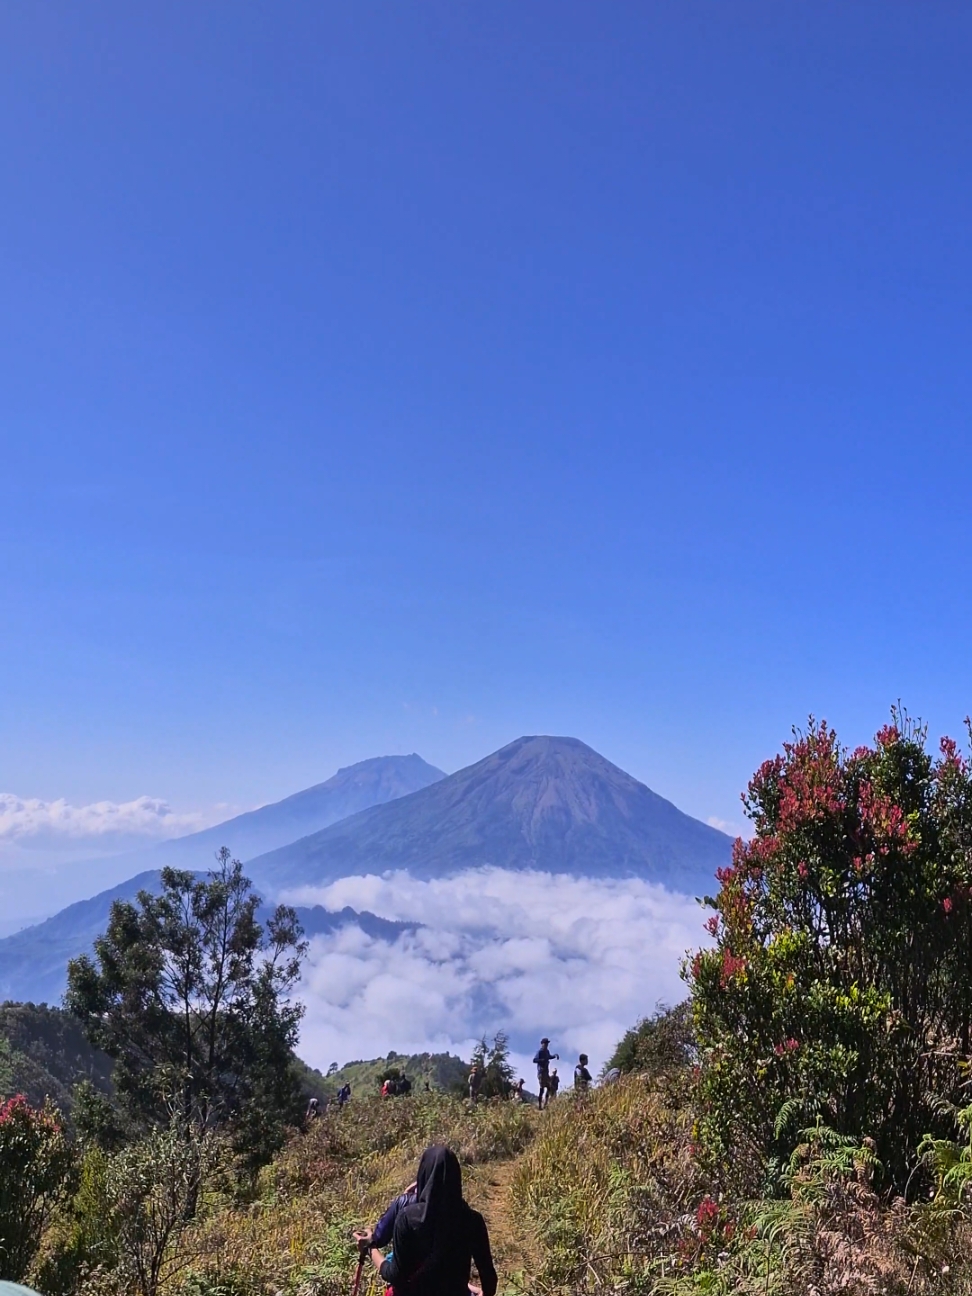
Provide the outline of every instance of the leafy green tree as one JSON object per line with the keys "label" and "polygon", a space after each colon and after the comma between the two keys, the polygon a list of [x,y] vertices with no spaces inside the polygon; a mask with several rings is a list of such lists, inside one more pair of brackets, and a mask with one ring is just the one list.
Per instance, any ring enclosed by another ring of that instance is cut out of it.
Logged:
{"label": "leafy green tree", "polygon": [[492,1043],[488,1043],[485,1036],[479,1041],[473,1053],[472,1064],[478,1066],[482,1079],[479,1091],[479,1098],[506,1098],[510,1092],[514,1079],[514,1071],[509,1062],[509,1048],[508,1035],[500,1030],[493,1038]]}
{"label": "leafy green tree", "polygon": [[23,1096],[16,1096],[0,1105],[0,1278],[17,1282],[25,1276],[39,1246],[43,1232],[57,1203],[72,1191],[75,1166],[74,1152],[66,1138],[60,1113],[48,1103],[41,1111],[31,1107]]}
{"label": "leafy green tree", "polygon": [[225,847],[218,855],[218,868],[205,878],[175,869],[163,869],[161,895],[140,891],[135,904],[117,900],[112,906],[107,930],[95,943],[95,957],[76,958],[69,965],[66,1005],[83,1023],[89,1040],[115,1059],[113,1078],[120,1102],[141,1126],[166,1124],[174,1112],[185,1130],[230,1124],[238,1148],[254,1168],[281,1145],[285,1126],[299,1118],[302,1097],[291,1059],[303,1006],[290,999],[306,946],[294,911],[281,905],[263,926],[257,919],[259,896]]}
{"label": "leafy green tree", "polygon": [[744,800],[755,829],[752,841],[736,841],[732,865],[721,871],[709,927],[715,946],[698,952],[687,968],[699,1054],[700,1145],[723,1178],[751,1190],[790,1157],[798,1130],[818,1119],[843,1137],[871,1139],[890,1185],[904,1190],[924,1134],[944,1131],[946,1104],[958,1106],[972,1035],[972,777],[954,741],[944,738],[937,758],[926,750],[926,732],[898,712],[870,746],[847,753],[827,726],[813,724],[758,770]]}
{"label": "leafy green tree", "polygon": [[695,1047],[691,1003],[687,1000],[673,1007],[659,1006],[653,1015],[645,1018],[625,1034],[605,1066],[605,1072],[617,1067],[622,1073],[637,1072],[659,1079],[671,1077],[686,1071],[694,1059]]}

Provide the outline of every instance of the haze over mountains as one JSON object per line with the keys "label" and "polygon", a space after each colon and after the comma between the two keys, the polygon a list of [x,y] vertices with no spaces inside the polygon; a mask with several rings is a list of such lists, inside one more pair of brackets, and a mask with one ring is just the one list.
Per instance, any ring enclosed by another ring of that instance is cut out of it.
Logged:
{"label": "haze over mountains", "polygon": [[[39,871],[39,879],[49,878],[46,889],[49,895],[53,884],[62,903],[76,901],[140,874],[168,866],[198,870],[210,867],[217,849],[226,845],[234,856],[245,860],[317,831],[363,809],[424,788],[446,775],[416,754],[372,758],[341,769],[328,780],[283,799],[192,834],[121,853]],[[30,880],[17,877],[21,889]],[[6,876],[7,889],[14,880]]]}
{"label": "haze over mountains", "polygon": [[485,866],[599,878],[639,877],[682,893],[701,894],[712,890],[715,869],[729,860],[732,842],[725,834],[685,814],[576,738],[534,736],[520,738],[479,762],[410,795],[365,810],[291,844],[249,861],[248,871],[257,883],[271,892],[325,884],[346,876],[403,869],[419,879]]}
{"label": "haze over mountains", "polygon": [[[328,939],[342,943],[341,969],[358,964],[349,993],[358,994],[381,962],[399,970],[383,970],[393,994],[409,993],[401,972],[410,956],[417,969],[439,940],[426,921],[443,926],[444,916],[431,917],[432,896],[415,901],[430,880],[457,879],[457,902],[469,878],[474,892],[493,891],[493,932],[484,936],[481,905],[477,940],[507,942],[517,924],[539,940],[551,905],[564,905],[568,891],[549,885],[552,879],[581,882],[600,911],[599,926],[617,944],[621,928],[612,931],[610,913],[629,914],[636,925],[654,924],[656,949],[665,943],[667,912],[680,933],[693,906],[683,898],[712,892],[714,871],[731,857],[729,837],[687,815],[576,738],[524,737],[449,777],[416,756],[376,758],[342,770],[322,784],[209,829],[112,861],[114,868],[137,862],[136,875],[0,942],[0,996],[56,1002],[64,988],[66,960],[90,949],[95,936],[105,928],[112,899],[132,899],[140,887],[157,888],[163,864],[204,871],[221,845],[229,846],[268,901],[292,893],[300,900],[325,899],[328,909],[317,905],[299,910],[308,935],[323,938],[316,955],[327,959]],[[316,897],[315,889],[381,875],[404,877],[413,895],[396,900],[386,886],[381,904],[368,902],[368,885],[344,896]],[[481,974],[460,959],[455,968],[463,994],[482,1007],[493,993],[488,986],[468,990]],[[514,876],[528,871],[534,879],[534,915],[524,921],[508,891],[526,893]],[[576,967],[585,947],[583,938],[565,933],[560,947]],[[330,971],[325,994],[343,994]],[[461,943],[464,918],[447,939]],[[675,900],[652,899],[658,884]],[[550,947],[558,969],[567,956]]]}

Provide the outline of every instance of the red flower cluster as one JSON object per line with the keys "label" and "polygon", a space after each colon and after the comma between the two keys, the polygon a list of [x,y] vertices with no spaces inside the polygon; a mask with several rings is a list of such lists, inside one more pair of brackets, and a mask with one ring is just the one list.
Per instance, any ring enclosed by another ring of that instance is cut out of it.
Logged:
{"label": "red flower cluster", "polygon": [[719,1206],[708,1194],[699,1204],[696,1214],[696,1222],[703,1231],[709,1230],[719,1217]]}
{"label": "red flower cluster", "polygon": [[799,1048],[799,1041],[791,1037],[785,1041],[774,1046],[774,1052],[777,1057],[783,1057],[795,1051]]}
{"label": "red flower cluster", "polygon": [[910,826],[902,808],[889,797],[876,791],[871,781],[865,781],[861,786],[858,799],[858,807],[862,825],[871,832],[878,844],[877,849],[880,854],[888,855],[895,846],[905,855],[909,854],[917,847],[917,842],[910,837]]}
{"label": "red flower cluster", "polygon": [[32,1114],[33,1110],[23,1094],[17,1094],[0,1105],[0,1126],[12,1120],[20,1113],[28,1115]]}
{"label": "red flower cluster", "polygon": [[723,953],[720,981],[723,988],[727,987],[731,979],[737,974],[745,970],[748,961],[743,957],[734,956],[727,948]]}
{"label": "red flower cluster", "polygon": [[808,823],[821,821],[842,811],[844,806],[840,774],[840,755],[834,731],[822,724],[794,743],[785,745],[786,761],[779,774],[780,797],[778,815],[778,830],[784,832],[803,827]]}
{"label": "red flower cluster", "polygon": [[943,759],[943,764],[948,768],[962,774],[966,773],[967,763],[959,751],[955,740],[947,736],[940,739],[940,748]]}

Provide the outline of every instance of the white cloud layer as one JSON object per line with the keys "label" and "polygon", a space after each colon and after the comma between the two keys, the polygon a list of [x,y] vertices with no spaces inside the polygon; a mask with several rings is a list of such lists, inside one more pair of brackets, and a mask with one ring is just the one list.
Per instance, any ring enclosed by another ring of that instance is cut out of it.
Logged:
{"label": "white cloud layer", "polygon": [[63,799],[52,801],[20,797],[10,793],[0,793],[0,842],[15,842],[25,845],[36,843],[99,841],[110,838],[162,840],[192,832],[205,825],[199,814],[178,814],[163,800],[145,795],[124,803],[103,801],[75,807]]}
{"label": "white cloud layer", "polygon": [[503,1027],[511,1034],[515,1060],[530,1079],[529,1059],[541,1035],[548,1035],[562,1056],[561,1073],[567,1080],[577,1053],[584,1050],[599,1067],[625,1030],[662,1000],[673,1004],[685,995],[680,969],[682,955],[704,943],[704,913],[693,899],[638,880],[596,880],[485,868],[434,881],[418,881],[404,873],[343,879],[327,887],[294,891],[289,898],[334,909],[349,905],[389,918],[417,921],[424,926],[391,944],[372,939],[353,926],[312,941],[301,993],[307,1005],[301,1044],[302,1055],[316,1066],[397,1052],[450,1050],[467,1056],[472,1039]]}

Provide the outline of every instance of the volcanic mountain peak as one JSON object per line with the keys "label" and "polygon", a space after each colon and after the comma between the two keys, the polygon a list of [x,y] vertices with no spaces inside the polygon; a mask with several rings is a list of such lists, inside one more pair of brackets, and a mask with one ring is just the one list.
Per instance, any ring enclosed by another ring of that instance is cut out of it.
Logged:
{"label": "volcanic mountain peak", "polygon": [[419,877],[438,876],[484,865],[600,877],[640,876],[680,891],[697,893],[709,888],[716,868],[729,861],[731,842],[724,834],[688,816],[576,738],[537,736],[520,737],[486,758],[413,794],[365,811],[250,862],[253,875],[269,889],[321,884],[343,876],[404,869]]}

